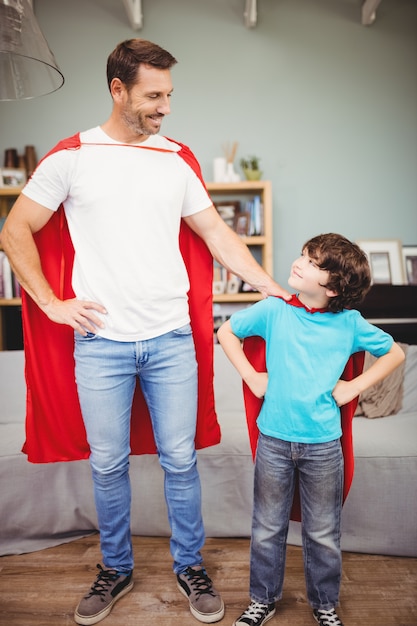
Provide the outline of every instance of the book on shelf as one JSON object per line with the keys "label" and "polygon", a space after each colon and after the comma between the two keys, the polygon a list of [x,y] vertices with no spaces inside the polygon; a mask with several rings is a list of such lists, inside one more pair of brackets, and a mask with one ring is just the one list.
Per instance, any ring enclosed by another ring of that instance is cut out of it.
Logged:
{"label": "book on shelf", "polygon": [[235,218],[236,214],[240,213],[240,201],[223,201],[221,202],[215,202],[214,204],[219,214],[228,226],[229,225],[234,230]]}
{"label": "book on shelf", "polygon": [[243,281],[237,276],[229,271],[214,260],[213,273],[213,295],[228,294],[234,294],[239,293]]}
{"label": "book on shelf", "polygon": [[215,202],[214,204],[222,219],[238,234],[242,236],[258,236],[264,234],[264,228],[263,217],[264,209],[261,197],[260,195],[254,195],[250,200],[242,201]]}
{"label": "book on shelf", "polygon": [[11,268],[10,263],[4,251],[0,251],[0,298],[7,299],[12,299],[17,297],[21,297],[21,288]]}
{"label": "book on shelf", "polygon": [[256,195],[249,203],[249,209],[251,218],[250,221],[250,229],[249,236],[258,236],[263,235],[263,206],[260,195]]}

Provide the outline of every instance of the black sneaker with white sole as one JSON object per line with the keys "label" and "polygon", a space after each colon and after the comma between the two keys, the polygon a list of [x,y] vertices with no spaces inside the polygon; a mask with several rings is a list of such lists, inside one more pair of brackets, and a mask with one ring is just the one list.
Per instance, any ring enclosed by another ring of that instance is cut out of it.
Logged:
{"label": "black sneaker with white sole", "polygon": [[343,626],[342,622],[338,616],[334,608],[327,610],[313,609],[313,615],[317,623],[321,626]]}
{"label": "black sneaker with white sole", "polygon": [[235,621],[233,626],[261,626],[274,616],[276,610],[275,607],[275,603],[264,604],[252,601],[248,607],[240,617]]}

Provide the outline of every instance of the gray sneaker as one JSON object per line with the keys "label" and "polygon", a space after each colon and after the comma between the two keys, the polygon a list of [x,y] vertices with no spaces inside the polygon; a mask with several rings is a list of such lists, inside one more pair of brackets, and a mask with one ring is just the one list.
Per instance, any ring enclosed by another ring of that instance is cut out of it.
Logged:
{"label": "gray sneaker", "polygon": [[182,594],[188,598],[191,612],[196,619],[204,623],[213,623],[222,619],[224,615],[224,604],[220,595],[214,587],[203,566],[196,568],[188,567],[185,571],[177,576],[177,581],[178,587]]}
{"label": "gray sneaker", "polygon": [[104,569],[98,564],[99,573],[89,592],[82,598],[75,611],[74,618],[76,623],[87,626],[95,624],[105,618],[111,611],[113,606],[118,600],[129,592],[133,588],[132,573],[125,575],[111,569]]}

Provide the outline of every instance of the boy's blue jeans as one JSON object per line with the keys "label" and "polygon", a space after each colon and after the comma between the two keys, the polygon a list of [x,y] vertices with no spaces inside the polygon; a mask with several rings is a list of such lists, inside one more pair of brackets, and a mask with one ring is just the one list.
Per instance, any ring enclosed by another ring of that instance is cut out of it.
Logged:
{"label": "boy's blue jeans", "polygon": [[339,440],[317,444],[306,444],[292,443],[260,434],[256,457],[250,565],[250,596],[252,600],[267,604],[282,598],[286,552],[286,543],[296,475],[298,470],[302,513],[302,534],[304,567],[308,601],[313,608],[326,610],[338,605],[341,574],[340,529],[343,485],[343,457]]}
{"label": "boy's blue jeans", "polygon": [[150,412],[160,463],[165,473],[165,493],[172,536],[171,545],[175,573],[180,573],[188,567],[202,562],[200,551],[204,543],[204,531],[201,513],[201,492],[194,445],[197,405],[197,367],[190,324],[150,340],[134,342],[111,341],[92,334],[86,337],[76,334],[75,347],[76,377],[81,407],[91,453],[90,459],[104,565],[124,573],[134,569],[130,524],[131,492],[129,475],[130,423],[133,395],[138,376]]}

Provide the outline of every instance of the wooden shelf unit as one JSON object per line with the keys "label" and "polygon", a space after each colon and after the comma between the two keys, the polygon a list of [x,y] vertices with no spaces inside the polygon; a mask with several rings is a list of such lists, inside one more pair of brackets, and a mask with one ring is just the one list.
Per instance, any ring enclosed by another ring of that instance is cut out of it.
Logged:
{"label": "wooden shelf unit", "polygon": [[[260,253],[260,262],[263,268],[272,276],[273,270],[272,220],[272,187],[270,181],[244,181],[232,183],[224,183],[210,182],[206,183],[207,188],[214,203],[226,201],[242,201],[249,200],[258,194],[260,196],[263,209],[263,235],[249,236],[243,236],[242,239],[250,249],[257,248]],[[257,292],[242,292],[233,294],[225,293],[212,295],[214,303],[248,303],[260,300],[262,296]]]}
{"label": "wooden shelf unit", "polygon": [[12,205],[20,193],[22,189],[19,187],[0,187],[0,217],[6,217]]}
{"label": "wooden shelf unit", "polygon": [[[13,204],[20,193],[21,189],[20,187],[0,187],[0,218],[5,218],[10,210]],[[4,350],[7,345],[5,334],[6,334],[5,322],[6,314],[5,307],[21,307],[21,298],[12,298],[10,299],[0,298],[0,350]]]}

